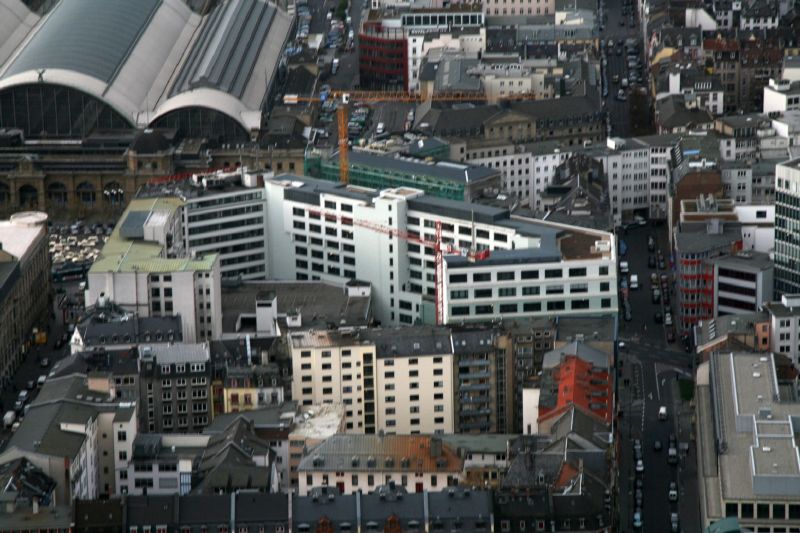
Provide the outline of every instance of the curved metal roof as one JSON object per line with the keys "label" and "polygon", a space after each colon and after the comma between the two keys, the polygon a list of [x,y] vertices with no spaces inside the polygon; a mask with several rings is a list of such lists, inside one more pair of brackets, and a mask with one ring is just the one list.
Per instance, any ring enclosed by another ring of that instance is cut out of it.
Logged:
{"label": "curved metal roof", "polygon": [[0,65],[2,65],[22,41],[31,29],[36,25],[40,18],[39,16],[29,10],[27,6],[20,0],[0,0]]}
{"label": "curved metal roof", "polygon": [[207,107],[228,115],[249,130],[260,128],[261,109],[269,90],[292,25],[292,17],[267,0],[226,0],[204,17],[192,12],[183,0],[59,0],[48,14],[40,19],[34,13],[28,16],[18,0],[0,0],[0,90],[24,84],[51,83],[74,88],[104,101],[136,125],[145,126],[167,113],[182,107]]}
{"label": "curved metal roof", "polygon": [[38,27],[34,35],[21,50],[4,74],[5,77],[31,70],[54,68],[78,72],[98,79],[106,83],[111,82],[137,42],[139,37],[160,4],[162,0],[61,0]]}

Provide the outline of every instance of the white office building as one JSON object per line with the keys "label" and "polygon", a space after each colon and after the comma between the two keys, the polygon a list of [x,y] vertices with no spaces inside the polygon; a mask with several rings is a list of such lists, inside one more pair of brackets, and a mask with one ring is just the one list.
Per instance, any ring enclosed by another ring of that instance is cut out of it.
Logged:
{"label": "white office building", "polygon": [[219,258],[217,253],[201,254],[188,254],[179,243],[182,230],[180,210],[182,200],[172,197],[133,199],[89,272],[86,299],[88,305],[111,300],[124,310],[136,313],[140,316],[181,316],[183,341],[196,342],[218,338],[222,333]]}
{"label": "white office building", "polygon": [[[514,216],[504,209],[428,196],[418,189],[400,188],[378,191],[285,174],[266,181],[269,236],[267,240],[270,277],[281,279],[308,279],[342,283],[354,278],[372,284],[373,315],[384,324],[434,323],[436,319],[435,236],[437,223],[441,224],[441,242],[445,251],[440,289],[443,323],[531,316],[544,316],[615,312],[617,308],[616,287],[616,248],[614,234]],[[479,279],[479,287],[468,283]],[[550,286],[561,285],[561,292]]]}

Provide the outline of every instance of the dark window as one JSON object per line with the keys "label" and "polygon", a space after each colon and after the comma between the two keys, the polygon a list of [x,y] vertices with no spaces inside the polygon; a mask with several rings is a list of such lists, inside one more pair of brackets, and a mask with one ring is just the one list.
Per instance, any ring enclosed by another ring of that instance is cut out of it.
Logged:
{"label": "dark window", "polygon": [[735,502],[727,502],[725,508],[725,516],[728,517],[737,517],[738,519],[738,504]]}
{"label": "dark window", "polygon": [[515,272],[511,271],[513,272],[498,272],[497,275],[497,280],[499,281],[503,281],[514,280],[515,278]]}
{"label": "dark window", "polygon": [[523,306],[523,311],[526,312],[537,312],[541,311],[541,303],[539,302],[532,302],[530,303],[524,303]]}
{"label": "dark window", "polygon": [[475,307],[475,314],[492,314],[493,312],[493,306],[491,305],[478,305],[476,306]]}
{"label": "dark window", "polygon": [[477,298],[491,298],[492,296],[492,289],[475,289],[474,293],[474,297]]}
{"label": "dark window", "polygon": [[562,270],[560,269],[549,269],[545,270],[545,278],[549,279],[558,278],[562,277]]}
{"label": "dark window", "polygon": [[584,267],[580,268],[570,268],[569,271],[569,277],[585,277],[587,274],[587,269]]}
{"label": "dark window", "polygon": [[547,310],[551,311],[556,310],[564,310],[565,308],[565,302],[563,301],[550,301],[548,302],[547,303]]}
{"label": "dark window", "polygon": [[742,503],[741,506],[741,517],[744,518],[753,518],[754,509],[753,508],[753,504],[751,503]]}
{"label": "dark window", "polygon": [[473,278],[473,282],[484,282],[491,281],[491,273],[473,273],[472,278]]}
{"label": "dark window", "polygon": [[466,283],[467,281],[467,275],[465,274],[451,274],[449,278],[451,284],[452,283]]}
{"label": "dark window", "polygon": [[516,313],[518,310],[518,305],[516,304],[501,304],[500,307],[500,312],[503,313]]}
{"label": "dark window", "polygon": [[527,270],[521,272],[521,279],[538,279],[539,277],[539,271],[537,270]]}
{"label": "dark window", "polygon": [[758,503],[757,506],[757,518],[762,519],[768,519],[769,517],[769,504],[762,503]]}
{"label": "dark window", "polygon": [[590,306],[590,301],[587,299],[583,299],[581,300],[573,300],[571,306],[572,310],[579,309],[588,309]]}

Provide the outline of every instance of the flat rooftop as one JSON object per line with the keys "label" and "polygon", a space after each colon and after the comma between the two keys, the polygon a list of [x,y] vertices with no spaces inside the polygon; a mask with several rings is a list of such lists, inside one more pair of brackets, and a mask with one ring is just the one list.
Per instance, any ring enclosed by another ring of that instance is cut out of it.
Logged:
{"label": "flat rooftop", "polygon": [[299,313],[301,317],[302,327],[325,326],[329,323],[351,326],[368,324],[371,314],[370,307],[371,297],[349,297],[345,287],[329,283],[312,281],[306,282],[299,281],[293,282],[270,281],[268,282],[243,282],[240,286],[223,285],[222,296],[223,331],[232,332],[236,330],[237,321],[241,315],[255,315],[255,302],[260,293],[274,293],[277,300],[278,312],[279,317]]}
{"label": "flat rooftop", "polygon": [[711,263],[716,264],[722,267],[733,268],[741,271],[760,272],[772,268],[774,264],[769,254],[755,251],[744,251],[733,255],[728,255],[707,260]]}
{"label": "flat rooftop", "polygon": [[[444,161],[430,162],[421,159],[395,154],[378,154],[364,151],[354,150],[349,153],[349,164],[355,167],[360,166],[381,169],[382,172],[414,175],[419,176],[429,176],[441,179],[464,184],[498,176],[500,171],[488,167],[471,165],[461,163]],[[338,162],[338,152],[334,152],[329,160]]]}
{"label": "flat rooftop", "polygon": [[[0,221],[0,245],[2,245],[2,249],[19,259],[23,258],[37,240],[45,236],[46,232],[46,224],[47,217],[44,213],[36,212],[23,212],[12,215],[11,219]],[[40,222],[43,225],[34,225]]]}
{"label": "flat rooftop", "polygon": [[[90,269],[90,273],[115,272],[131,272],[135,271],[150,272],[211,271],[218,254],[199,255],[195,258],[188,257],[180,258],[166,258],[164,246],[157,242],[146,241],[135,237],[126,236],[134,233],[136,224],[147,224],[151,214],[160,217],[173,215],[183,204],[183,200],[173,197],[132,200],[103,247],[97,259]],[[127,223],[130,215],[131,222]]]}
{"label": "flat rooftop", "polygon": [[699,424],[707,423],[718,436],[721,451],[718,455],[719,467],[719,487],[725,501],[751,501],[768,496],[770,500],[793,501],[800,492],[800,457],[794,435],[796,431],[792,418],[800,409],[800,405],[790,399],[781,400],[774,359],[771,354],[748,353],[720,353],[712,356],[709,365],[709,377],[712,400],[707,406],[710,411],[717,411],[714,416],[702,408]]}

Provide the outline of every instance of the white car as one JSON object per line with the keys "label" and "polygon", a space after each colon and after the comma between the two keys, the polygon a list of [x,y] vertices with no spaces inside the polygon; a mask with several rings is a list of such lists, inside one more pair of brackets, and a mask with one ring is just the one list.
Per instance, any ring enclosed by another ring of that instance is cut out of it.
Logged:
{"label": "white car", "polygon": [[639,459],[636,463],[635,469],[637,473],[643,473],[644,471],[644,469],[643,460]]}
{"label": "white car", "polygon": [[638,529],[642,528],[643,525],[641,513],[642,512],[636,512],[634,513],[633,518],[633,527]]}

